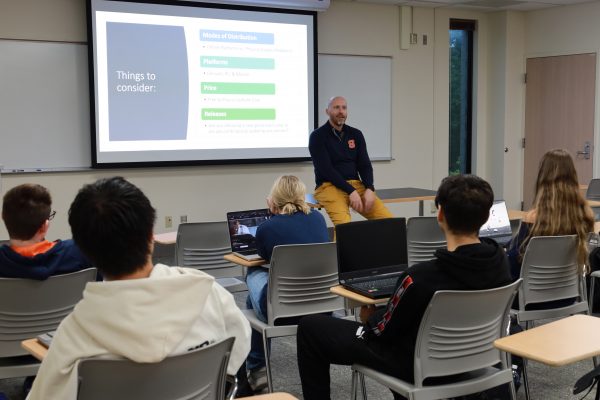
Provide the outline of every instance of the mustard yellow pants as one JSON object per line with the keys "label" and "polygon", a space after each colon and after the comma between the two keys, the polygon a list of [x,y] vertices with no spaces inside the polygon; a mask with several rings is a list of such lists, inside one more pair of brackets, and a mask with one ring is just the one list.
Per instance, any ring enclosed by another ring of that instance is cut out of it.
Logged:
{"label": "mustard yellow pants", "polygon": [[[315,190],[314,197],[327,212],[334,226],[343,223],[351,222],[351,217],[349,203],[349,195],[329,182],[325,182]],[[375,219],[390,218],[394,216],[391,213],[380,199],[376,196],[375,202],[372,208],[369,212],[362,212],[361,215],[367,219]],[[361,197],[362,197],[366,189],[360,180],[350,180],[346,181],[353,186]]]}

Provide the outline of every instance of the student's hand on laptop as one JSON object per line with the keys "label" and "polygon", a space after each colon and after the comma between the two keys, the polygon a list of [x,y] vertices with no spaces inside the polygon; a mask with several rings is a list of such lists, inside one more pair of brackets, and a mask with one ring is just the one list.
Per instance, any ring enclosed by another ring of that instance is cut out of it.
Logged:
{"label": "student's hand on laptop", "polygon": [[371,315],[375,312],[376,308],[374,305],[363,305],[361,307],[359,316],[360,320],[363,324],[367,322]]}
{"label": "student's hand on laptop", "polygon": [[349,196],[349,200],[351,208],[360,213],[363,211],[363,203],[361,198],[357,191],[355,189]]}
{"label": "student's hand on laptop", "polygon": [[375,202],[376,197],[374,192],[370,189],[366,189],[363,195],[364,203],[364,212],[370,212]]}

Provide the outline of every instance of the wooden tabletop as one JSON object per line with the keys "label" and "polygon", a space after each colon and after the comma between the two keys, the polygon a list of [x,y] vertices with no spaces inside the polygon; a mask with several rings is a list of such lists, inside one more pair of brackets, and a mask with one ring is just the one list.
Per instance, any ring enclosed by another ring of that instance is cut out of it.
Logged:
{"label": "wooden tabletop", "polygon": [[600,206],[600,201],[594,200],[587,200],[589,206],[592,207],[596,207]]}
{"label": "wooden tabletop", "polygon": [[[437,192],[434,190],[409,187],[403,188],[377,189],[376,192],[377,196],[385,203],[410,202],[415,201],[434,200]],[[313,194],[306,194],[306,201],[308,205],[315,208],[320,207]]]}
{"label": "wooden tabletop", "polygon": [[425,189],[409,187],[404,188],[378,189],[376,191],[377,196],[385,203],[407,202],[429,200],[434,200],[437,192],[436,190]]}
{"label": "wooden tabletop", "polygon": [[167,245],[176,243],[177,233],[177,231],[172,231],[174,232],[170,232],[158,234],[154,234],[154,242]]}
{"label": "wooden tabletop", "polygon": [[372,305],[386,303],[389,298],[373,299],[370,298],[349,290],[339,285],[333,287],[332,287],[331,286],[330,291],[335,294],[343,297],[349,300],[353,307],[364,305]]}
{"label": "wooden tabletop", "polygon": [[247,399],[250,400],[298,400],[297,398],[290,394],[281,392],[276,392],[262,395],[258,395],[250,397],[238,398],[241,400]]}
{"label": "wooden tabletop", "polygon": [[[516,219],[523,219],[524,215],[528,212],[524,211],[518,210],[510,210],[509,208],[508,212],[509,216],[509,219],[513,220]],[[600,221],[595,221],[594,226],[594,232],[598,233],[599,231],[600,233]],[[595,202],[587,201],[589,202],[587,203],[597,203]],[[596,202],[599,203],[600,205],[600,202]]]}
{"label": "wooden tabletop", "polygon": [[511,220],[519,219],[523,219],[523,218],[527,212],[525,211],[508,209],[508,213],[510,221]]}
{"label": "wooden tabletop", "polygon": [[242,266],[248,267],[252,267],[263,266],[267,264],[266,260],[262,259],[255,260],[251,261],[249,261],[237,256],[232,253],[228,254],[223,257],[226,260]]}
{"label": "wooden tabletop", "polygon": [[562,366],[592,357],[600,354],[600,342],[599,338],[600,326],[600,318],[586,315],[576,315],[543,325],[509,336],[498,339],[493,344],[498,348],[507,352],[552,366]]}
{"label": "wooden tabletop", "polygon": [[31,338],[33,339],[28,339],[21,342],[21,347],[27,351],[36,358],[42,362],[48,352],[48,348],[41,344],[36,338]]}

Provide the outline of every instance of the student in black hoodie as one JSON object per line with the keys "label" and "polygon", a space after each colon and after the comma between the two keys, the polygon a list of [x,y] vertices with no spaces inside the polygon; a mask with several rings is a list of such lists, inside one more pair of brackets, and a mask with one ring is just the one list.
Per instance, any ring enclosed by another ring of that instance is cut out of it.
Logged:
{"label": "student in black hoodie", "polygon": [[[503,250],[494,240],[478,238],[479,228],[486,222],[494,196],[490,185],[481,178],[471,175],[459,175],[445,178],[439,187],[435,201],[438,208],[438,222],[447,239],[447,249],[437,251],[433,260],[414,265],[399,277],[395,292],[385,308],[377,310],[372,307],[362,307],[360,315],[362,323],[318,315],[305,317],[300,321],[297,336],[298,361],[304,400],[330,399],[330,383],[329,370],[330,364],[350,365],[358,363],[410,382],[414,382],[414,348],[421,319],[432,296],[437,290],[477,290],[493,288],[509,284],[511,280],[508,263]],[[396,399],[404,398],[394,393]]]}

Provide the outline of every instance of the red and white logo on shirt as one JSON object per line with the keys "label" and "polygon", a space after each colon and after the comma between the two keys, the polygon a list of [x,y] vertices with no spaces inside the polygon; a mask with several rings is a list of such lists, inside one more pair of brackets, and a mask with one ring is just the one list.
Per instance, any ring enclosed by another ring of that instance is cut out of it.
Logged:
{"label": "red and white logo on shirt", "polygon": [[348,141],[348,145],[350,149],[354,149],[356,147],[355,142],[355,140],[353,139],[349,140]]}

